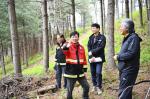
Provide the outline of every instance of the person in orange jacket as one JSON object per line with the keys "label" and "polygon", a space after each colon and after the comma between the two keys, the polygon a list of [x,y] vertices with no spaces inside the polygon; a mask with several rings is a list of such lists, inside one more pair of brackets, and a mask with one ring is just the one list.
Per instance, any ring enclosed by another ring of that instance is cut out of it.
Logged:
{"label": "person in orange jacket", "polygon": [[79,33],[76,31],[75,31],[70,34],[70,38],[71,38],[69,43],[64,46],[63,47],[64,53],[66,56],[66,68],[65,72],[64,77],[66,77],[67,81],[67,99],[73,99],[72,94],[72,92],[74,88],[74,86],[77,80],[80,83],[83,89],[83,99],[89,99],[89,94],[88,96],[89,90],[89,85],[86,78],[87,66],[86,68],[87,63],[85,53],[84,47],[81,45],[80,45],[78,41],[79,41]]}

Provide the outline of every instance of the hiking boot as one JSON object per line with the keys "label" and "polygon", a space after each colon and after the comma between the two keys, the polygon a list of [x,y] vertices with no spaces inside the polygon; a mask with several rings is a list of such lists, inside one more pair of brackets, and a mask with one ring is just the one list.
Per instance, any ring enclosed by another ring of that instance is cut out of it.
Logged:
{"label": "hiking boot", "polygon": [[101,90],[98,86],[96,89],[97,89],[97,93],[98,95],[102,94],[102,88]]}

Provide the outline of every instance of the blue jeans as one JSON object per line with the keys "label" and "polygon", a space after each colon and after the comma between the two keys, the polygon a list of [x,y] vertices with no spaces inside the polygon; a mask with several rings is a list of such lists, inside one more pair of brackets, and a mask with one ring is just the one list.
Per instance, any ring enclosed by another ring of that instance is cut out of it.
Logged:
{"label": "blue jeans", "polygon": [[[56,86],[57,88],[61,88],[61,83],[62,75],[64,74],[66,66],[64,66],[56,65],[55,70],[56,68]],[[64,88],[66,88],[67,84],[66,78],[64,76]]]}
{"label": "blue jeans", "polygon": [[93,85],[94,86],[101,88],[102,88],[102,67],[103,63],[92,63],[90,64],[91,74]]}

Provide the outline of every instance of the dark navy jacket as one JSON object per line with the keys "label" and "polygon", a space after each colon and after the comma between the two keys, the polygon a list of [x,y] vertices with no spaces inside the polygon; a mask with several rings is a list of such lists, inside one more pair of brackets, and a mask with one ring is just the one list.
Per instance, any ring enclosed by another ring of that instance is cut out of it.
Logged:
{"label": "dark navy jacket", "polygon": [[93,33],[89,38],[88,45],[88,52],[90,52],[91,51],[93,56],[96,57],[101,57],[102,58],[102,62],[105,62],[105,53],[104,49],[106,44],[106,37],[103,35],[99,33],[97,37],[96,35],[96,39],[94,44],[94,39],[95,37]]}
{"label": "dark navy jacket", "polygon": [[134,72],[138,72],[139,68],[140,56],[140,41],[142,41],[142,40],[136,33],[132,33],[130,34],[126,37],[124,39],[122,43],[122,46],[117,58],[118,60],[118,67],[119,71],[124,72],[129,72],[133,73]]}
{"label": "dark navy jacket", "polygon": [[56,49],[56,53],[55,58],[57,63],[66,63],[66,58],[65,54],[64,54],[62,49],[61,48],[66,41],[64,41],[62,45],[59,45],[58,43],[58,47]]}

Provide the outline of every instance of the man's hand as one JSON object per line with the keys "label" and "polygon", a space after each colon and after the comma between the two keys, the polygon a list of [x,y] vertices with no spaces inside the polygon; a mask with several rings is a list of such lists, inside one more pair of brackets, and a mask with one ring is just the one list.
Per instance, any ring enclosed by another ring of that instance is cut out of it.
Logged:
{"label": "man's hand", "polygon": [[95,57],[92,57],[91,60],[91,62],[95,62]]}
{"label": "man's hand", "polygon": [[68,43],[66,47],[69,48],[70,47],[70,43]]}
{"label": "man's hand", "polygon": [[116,60],[117,60],[118,55],[116,55],[113,57],[115,61]]}

